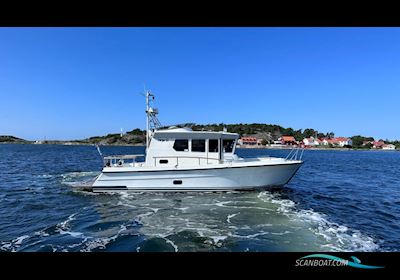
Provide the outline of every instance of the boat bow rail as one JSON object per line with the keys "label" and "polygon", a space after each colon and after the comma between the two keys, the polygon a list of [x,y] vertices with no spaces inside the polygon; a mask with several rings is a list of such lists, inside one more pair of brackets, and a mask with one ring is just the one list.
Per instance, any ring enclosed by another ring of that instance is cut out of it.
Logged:
{"label": "boat bow rail", "polygon": [[285,159],[286,161],[301,160],[302,160],[303,155],[304,151],[304,148],[300,148],[296,147],[297,148],[293,148]]}
{"label": "boat bow rail", "polygon": [[115,167],[119,167],[136,166],[137,162],[139,164],[143,163],[141,161],[137,161],[137,158],[143,158],[146,156],[143,154],[136,154],[132,155],[117,155],[107,156],[103,158],[103,166],[106,167],[111,167],[111,166]]}

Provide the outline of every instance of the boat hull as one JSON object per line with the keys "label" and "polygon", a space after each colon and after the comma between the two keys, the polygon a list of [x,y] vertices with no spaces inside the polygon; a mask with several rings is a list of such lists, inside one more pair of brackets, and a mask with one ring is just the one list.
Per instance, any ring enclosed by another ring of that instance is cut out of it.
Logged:
{"label": "boat hull", "polygon": [[237,167],[211,168],[176,170],[133,171],[117,172],[102,172],[92,186],[92,192],[129,191],[134,191],[141,192],[145,191],[158,192],[214,191],[249,190],[266,187],[275,186],[281,186],[287,184],[301,166],[302,162],[287,164],[268,165]]}

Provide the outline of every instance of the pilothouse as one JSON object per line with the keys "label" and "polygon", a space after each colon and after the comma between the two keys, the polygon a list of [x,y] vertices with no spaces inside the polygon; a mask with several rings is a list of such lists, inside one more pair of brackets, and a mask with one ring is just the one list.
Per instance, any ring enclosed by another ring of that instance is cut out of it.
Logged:
{"label": "pilothouse", "polygon": [[[292,151],[287,158],[266,157],[248,158],[238,157],[235,152],[237,141],[240,135],[224,131],[194,131],[189,128],[182,128],[172,127],[165,129],[160,129],[161,125],[157,117],[158,110],[152,106],[154,95],[148,91],[146,95],[146,155],[125,155],[104,157],[104,166],[101,173],[90,187],[93,192],[124,191],[135,191],[139,192],[148,191],[158,192],[163,191],[179,192],[184,191],[214,191],[249,190],[271,186],[281,186],[286,184],[295,174],[303,162],[301,158],[302,154],[297,150]],[[137,159],[145,157],[145,161]]]}

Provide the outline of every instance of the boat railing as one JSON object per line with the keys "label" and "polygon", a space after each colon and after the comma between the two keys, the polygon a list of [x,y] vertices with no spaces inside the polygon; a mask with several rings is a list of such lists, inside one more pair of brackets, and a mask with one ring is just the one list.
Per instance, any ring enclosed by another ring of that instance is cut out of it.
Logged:
{"label": "boat railing", "polygon": [[163,165],[163,163],[158,163],[158,160],[169,159],[176,159],[176,167],[179,166],[179,159],[197,159],[198,165],[200,165],[205,162],[207,164],[214,163],[218,163],[222,162],[218,159],[216,158],[205,157],[197,156],[161,156],[159,157],[153,157],[154,159],[154,166]]}
{"label": "boat railing", "polygon": [[103,158],[104,167],[119,166],[126,166],[130,164],[133,164],[139,161],[135,160],[140,157],[144,157],[146,155],[142,154],[135,154],[133,155],[117,155],[107,156]]}
{"label": "boat railing", "polygon": [[286,160],[302,160],[303,155],[304,151],[304,148],[296,147],[292,149],[285,159]]}

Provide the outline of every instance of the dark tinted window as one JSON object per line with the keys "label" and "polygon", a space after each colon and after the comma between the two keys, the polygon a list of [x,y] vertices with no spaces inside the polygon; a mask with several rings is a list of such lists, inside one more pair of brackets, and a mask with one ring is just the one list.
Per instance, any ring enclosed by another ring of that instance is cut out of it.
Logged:
{"label": "dark tinted window", "polygon": [[231,153],[233,151],[234,141],[235,140],[231,140],[225,139],[223,141],[224,152],[229,153]]}
{"label": "dark tinted window", "polygon": [[168,160],[160,160],[159,163],[162,164],[167,164],[168,162]]}
{"label": "dark tinted window", "polygon": [[209,152],[218,152],[218,140],[216,139],[210,139],[209,142]]}
{"label": "dark tinted window", "polygon": [[192,139],[192,152],[205,152],[205,140],[196,140]]}
{"label": "dark tinted window", "polygon": [[176,140],[175,141],[173,146],[174,150],[179,151],[188,151],[188,140],[178,139]]}

